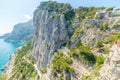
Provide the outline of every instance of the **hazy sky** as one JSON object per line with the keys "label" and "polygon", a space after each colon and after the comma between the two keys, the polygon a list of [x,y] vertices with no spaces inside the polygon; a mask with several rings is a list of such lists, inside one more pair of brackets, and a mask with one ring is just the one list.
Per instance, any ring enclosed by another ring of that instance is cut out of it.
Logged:
{"label": "hazy sky", "polygon": [[[33,13],[36,8],[40,3],[42,1],[48,1],[46,0],[0,0],[0,34],[3,34],[11,31],[13,28],[15,24],[25,22],[32,18],[33,14]],[[56,0],[54,1],[62,2],[67,3],[65,2],[71,3],[72,6],[76,8],[76,7],[81,6],[103,6],[110,7],[114,6],[116,7],[120,7],[120,0]]]}

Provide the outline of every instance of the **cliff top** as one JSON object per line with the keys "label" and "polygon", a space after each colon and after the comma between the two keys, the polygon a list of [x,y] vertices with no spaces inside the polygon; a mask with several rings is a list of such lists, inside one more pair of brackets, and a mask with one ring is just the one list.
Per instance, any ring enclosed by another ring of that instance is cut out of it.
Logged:
{"label": "cliff top", "polygon": [[63,11],[72,9],[72,7],[69,3],[63,4],[65,3],[58,3],[55,1],[44,1],[46,2],[41,2],[39,6],[38,7],[38,8],[51,11],[62,12]]}

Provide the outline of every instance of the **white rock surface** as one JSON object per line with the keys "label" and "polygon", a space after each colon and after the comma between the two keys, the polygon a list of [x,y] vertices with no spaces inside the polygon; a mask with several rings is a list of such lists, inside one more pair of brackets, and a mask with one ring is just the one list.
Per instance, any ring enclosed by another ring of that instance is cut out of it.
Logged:
{"label": "white rock surface", "polygon": [[111,49],[110,48],[110,52],[109,56],[105,62],[104,65],[100,70],[100,80],[116,80],[120,79],[120,47],[117,47],[117,45],[113,45]]}

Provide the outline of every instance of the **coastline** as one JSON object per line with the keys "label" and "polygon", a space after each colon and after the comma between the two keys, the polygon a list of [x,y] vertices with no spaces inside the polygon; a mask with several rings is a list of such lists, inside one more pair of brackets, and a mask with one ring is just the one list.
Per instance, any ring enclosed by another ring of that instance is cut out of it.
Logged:
{"label": "coastline", "polygon": [[21,49],[23,47],[21,46],[17,48],[16,52],[11,55],[10,54],[9,61],[3,68],[3,73],[5,73],[6,74],[8,79],[10,78],[12,74],[12,70],[14,66],[14,62],[17,55],[17,51]]}

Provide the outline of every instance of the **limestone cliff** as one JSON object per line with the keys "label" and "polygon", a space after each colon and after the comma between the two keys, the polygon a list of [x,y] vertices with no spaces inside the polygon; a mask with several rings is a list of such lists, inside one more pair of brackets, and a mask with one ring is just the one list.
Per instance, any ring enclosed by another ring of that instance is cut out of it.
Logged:
{"label": "limestone cliff", "polygon": [[[34,13],[34,18],[33,18],[35,29],[34,37],[33,42],[33,46],[31,47],[33,47],[32,51],[33,55],[37,62],[39,68],[46,67],[49,62],[50,62],[51,58],[57,50],[58,49],[60,49],[65,43],[66,45],[66,43],[69,38],[70,33],[71,35],[72,28],[70,23],[69,20],[66,19],[66,15],[69,15],[72,10],[71,6],[69,4],[68,6],[64,4],[64,5],[59,3],[53,2],[42,2],[38,8]],[[61,8],[58,8],[59,7]]]}

